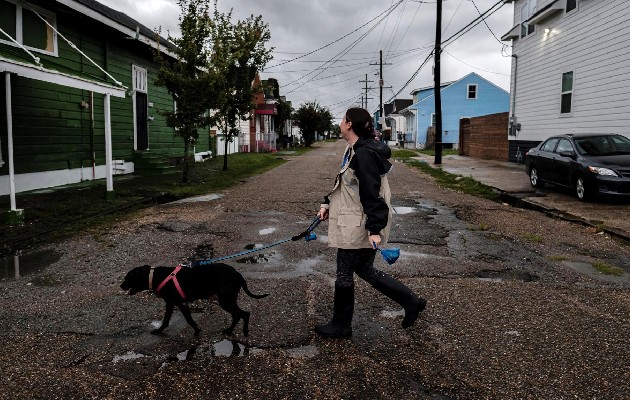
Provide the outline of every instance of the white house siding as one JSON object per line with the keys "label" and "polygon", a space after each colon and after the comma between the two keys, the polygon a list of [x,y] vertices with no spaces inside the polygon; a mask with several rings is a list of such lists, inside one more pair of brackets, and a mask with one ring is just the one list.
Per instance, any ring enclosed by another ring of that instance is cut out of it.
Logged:
{"label": "white house siding", "polygon": [[[627,0],[578,0],[578,8],[568,14],[562,11],[536,25],[536,32],[524,38],[513,40],[513,52],[517,57],[517,71],[514,71],[514,59],[512,63],[512,91],[516,104],[512,111],[522,129],[510,140],[529,141],[541,141],[553,134],[566,133],[620,133],[630,138],[630,46],[627,39],[630,34],[630,8]],[[573,70],[573,95],[572,114],[560,114],[561,86],[562,74]],[[515,26],[520,22],[520,9],[524,1],[515,1]],[[538,10],[551,2],[538,0]],[[545,28],[549,28],[550,32],[545,34]]]}

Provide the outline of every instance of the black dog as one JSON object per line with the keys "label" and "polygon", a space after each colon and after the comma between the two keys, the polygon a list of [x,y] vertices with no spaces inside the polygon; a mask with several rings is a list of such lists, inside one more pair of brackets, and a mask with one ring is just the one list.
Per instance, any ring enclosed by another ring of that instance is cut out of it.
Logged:
{"label": "black dog", "polygon": [[216,295],[220,306],[232,315],[232,324],[222,332],[230,336],[238,322],[243,318],[243,334],[247,337],[249,329],[248,325],[250,313],[240,309],[237,304],[238,295],[241,288],[251,297],[258,299],[265,297],[269,294],[255,295],[250,292],[242,275],[231,266],[221,263],[200,266],[171,268],[167,267],[152,267],[148,265],[137,267],[128,272],[120,287],[131,295],[144,290],[151,290],[166,301],[166,309],[162,323],[159,328],[152,331],[153,335],[161,333],[169,324],[175,305],[180,309],[189,325],[194,328],[196,337],[202,331],[193,320],[187,303],[199,299],[207,299]]}

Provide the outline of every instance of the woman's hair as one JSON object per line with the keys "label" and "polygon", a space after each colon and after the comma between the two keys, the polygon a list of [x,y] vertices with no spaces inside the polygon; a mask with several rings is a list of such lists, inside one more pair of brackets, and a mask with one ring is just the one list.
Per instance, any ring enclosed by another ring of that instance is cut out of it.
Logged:
{"label": "woman's hair", "polygon": [[352,125],[352,129],[354,133],[358,136],[362,138],[374,138],[375,134],[373,120],[368,111],[362,108],[356,107],[347,110],[345,116],[346,121],[350,121]]}

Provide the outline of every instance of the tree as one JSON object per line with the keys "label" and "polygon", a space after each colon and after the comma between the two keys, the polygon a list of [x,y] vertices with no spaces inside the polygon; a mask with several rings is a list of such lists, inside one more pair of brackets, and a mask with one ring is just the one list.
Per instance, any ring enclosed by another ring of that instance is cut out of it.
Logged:
{"label": "tree", "polygon": [[331,131],[331,138],[334,138],[339,139],[341,136],[340,125],[338,124],[334,124]]}
{"label": "tree", "polygon": [[[279,98],[277,106],[277,111],[278,113],[276,117],[277,129],[278,134],[281,138],[291,132],[285,132],[285,128],[286,122],[290,119],[292,115],[293,109],[290,102],[285,101]],[[287,138],[283,138],[286,140],[282,143],[286,144]]]}
{"label": "tree", "polygon": [[225,149],[223,171],[227,170],[228,145],[239,132],[237,125],[239,120],[247,120],[253,107],[253,95],[262,91],[262,87],[256,87],[252,85],[257,74],[272,58],[271,53],[273,49],[266,49],[264,44],[270,40],[270,32],[267,24],[263,23],[261,15],[256,17],[252,15],[245,20],[232,23],[232,10],[226,14],[218,11],[217,0],[215,0],[213,17],[209,24],[212,47],[211,66],[213,72],[218,78],[220,90],[216,95],[217,103],[213,109],[217,125],[221,127],[225,135]]}
{"label": "tree", "polygon": [[323,133],[332,129],[332,122],[333,118],[331,112],[326,108],[321,106],[316,102],[308,102],[301,105],[299,109],[294,113],[293,117],[302,133],[306,146],[310,146],[315,141],[315,133]]}
{"label": "tree", "polygon": [[175,101],[176,109],[172,111],[160,110],[161,114],[165,116],[167,125],[175,129],[175,135],[182,137],[184,141],[183,182],[188,182],[190,150],[199,137],[198,128],[213,125],[214,121],[213,116],[207,111],[214,106],[217,78],[209,67],[210,55],[207,38],[209,37],[211,16],[207,0],[178,0],[181,12],[180,21],[181,38],[174,38],[169,35],[169,39],[177,46],[173,50],[176,56],[175,60],[165,59],[159,51],[156,52],[156,60],[160,67],[157,74],[156,85],[164,86]]}

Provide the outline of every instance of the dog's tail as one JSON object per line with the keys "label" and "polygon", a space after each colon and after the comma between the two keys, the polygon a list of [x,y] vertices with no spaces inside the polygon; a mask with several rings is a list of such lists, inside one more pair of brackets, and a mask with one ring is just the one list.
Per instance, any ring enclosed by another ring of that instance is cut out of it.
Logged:
{"label": "dog's tail", "polygon": [[268,296],[269,294],[256,295],[256,294],[251,293],[247,286],[247,284],[244,278],[242,277],[241,276],[242,281],[241,282],[241,286],[246,294],[251,297],[253,298],[260,299]]}

